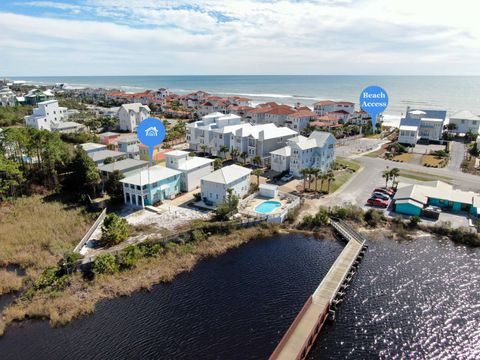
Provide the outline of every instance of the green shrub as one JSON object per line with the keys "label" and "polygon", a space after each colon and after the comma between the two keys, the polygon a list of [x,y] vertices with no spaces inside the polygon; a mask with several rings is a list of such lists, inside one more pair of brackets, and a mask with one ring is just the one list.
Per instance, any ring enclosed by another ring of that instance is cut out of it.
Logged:
{"label": "green shrub", "polygon": [[413,227],[419,226],[418,225],[421,221],[420,217],[416,216],[412,216],[411,218],[410,216],[409,225]]}
{"label": "green shrub", "polygon": [[207,236],[202,230],[196,229],[192,231],[192,237],[193,241],[199,242],[207,239]]}
{"label": "green shrub", "polygon": [[129,235],[130,231],[130,227],[126,219],[120,217],[113,213],[106,216],[103,223],[102,228],[102,235],[101,240],[105,245],[110,246],[117,244],[127,239]]}
{"label": "green shrub", "polygon": [[93,267],[93,272],[96,274],[112,274],[118,272],[119,268],[118,267],[115,256],[111,254],[105,254],[97,257],[94,262]]}
{"label": "green shrub", "polygon": [[386,220],[384,216],[383,212],[373,209],[369,209],[364,215],[364,219],[367,223],[369,226],[374,227],[378,226]]}
{"label": "green shrub", "polygon": [[156,244],[144,243],[142,244],[140,244],[139,247],[145,257],[151,257],[155,256],[161,252],[162,251],[162,247],[160,244]]}
{"label": "green shrub", "polygon": [[45,288],[50,287],[54,289],[63,289],[68,283],[68,275],[64,274],[62,270],[58,267],[49,267],[44,271],[36,281],[34,286],[36,290],[44,289]]}
{"label": "green shrub", "polygon": [[121,270],[130,269],[134,268],[137,262],[139,257],[141,257],[142,253],[140,249],[135,245],[129,245],[122,250],[119,255],[118,255],[116,260],[120,269]]}

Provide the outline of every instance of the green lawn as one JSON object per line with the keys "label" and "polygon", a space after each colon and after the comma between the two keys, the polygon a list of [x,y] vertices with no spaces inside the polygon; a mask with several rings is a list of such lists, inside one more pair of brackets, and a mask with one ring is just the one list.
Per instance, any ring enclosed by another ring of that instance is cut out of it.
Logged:
{"label": "green lawn", "polygon": [[449,177],[445,176],[435,175],[431,175],[431,174],[414,171],[400,170],[400,177],[408,178],[420,181],[431,181],[440,180],[449,183],[451,183],[453,179]]}
{"label": "green lawn", "polygon": [[342,165],[346,166],[356,172],[357,171],[359,170],[361,166],[359,162],[352,160],[347,159],[342,157],[337,157],[336,160],[336,162]]}

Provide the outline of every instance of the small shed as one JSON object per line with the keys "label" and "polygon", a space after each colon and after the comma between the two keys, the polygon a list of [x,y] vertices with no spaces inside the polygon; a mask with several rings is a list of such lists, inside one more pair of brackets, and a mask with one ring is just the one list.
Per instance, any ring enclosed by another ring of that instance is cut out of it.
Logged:
{"label": "small shed", "polygon": [[267,184],[260,184],[259,189],[259,195],[266,198],[274,198],[277,196],[278,192],[278,187],[277,185]]}

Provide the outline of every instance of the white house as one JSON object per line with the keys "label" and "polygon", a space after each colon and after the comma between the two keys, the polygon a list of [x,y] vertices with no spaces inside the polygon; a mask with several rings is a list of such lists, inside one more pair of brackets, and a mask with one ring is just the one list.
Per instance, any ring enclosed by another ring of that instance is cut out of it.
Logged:
{"label": "white house", "polygon": [[251,170],[237,165],[230,165],[215,171],[201,178],[201,190],[202,200],[207,204],[212,203],[210,204],[217,205],[224,201],[228,193],[227,190],[232,189],[233,193],[240,198],[242,198],[248,193],[250,184],[250,176]]}
{"label": "white house", "polygon": [[36,108],[33,109],[33,114],[25,117],[25,121],[27,126],[35,128],[41,130],[45,130],[52,131],[57,125],[63,121],[66,116],[67,108],[63,107],[59,107],[57,100],[49,100],[47,101],[39,102]]}
{"label": "white house", "polygon": [[400,120],[399,135],[398,142],[402,144],[415,145],[419,139],[436,142],[442,140],[443,129],[446,117],[446,111],[442,110],[423,110],[418,109],[414,110],[407,108],[406,116]]}
{"label": "white house", "polygon": [[107,150],[107,145],[94,143],[88,142],[90,143],[84,143],[79,145],[79,147],[83,149],[87,154],[90,154],[94,152],[100,151]]}
{"label": "white house", "polygon": [[0,106],[15,106],[16,104],[16,96],[14,92],[7,86],[0,86]]}
{"label": "white house", "polygon": [[126,136],[121,138],[117,140],[118,150],[118,151],[122,152],[127,153],[129,158],[134,159],[138,159],[139,157],[139,143],[140,143],[136,135],[132,134],[131,136]]}
{"label": "white house", "polygon": [[214,160],[201,157],[189,157],[189,153],[185,151],[176,150],[166,153],[166,167],[177,170],[181,172],[180,187],[181,191],[186,192],[192,191],[200,186],[200,179],[205,176],[213,172],[213,162]]}
{"label": "white house", "polygon": [[342,101],[337,101],[325,100],[314,103],[314,110],[317,115],[322,116],[326,115],[333,112],[340,111],[344,111],[350,114],[354,112],[354,103],[350,102]]}
{"label": "white house", "polygon": [[118,112],[119,124],[119,129],[125,131],[134,132],[141,121],[142,121],[150,116],[150,109],[147,105],[143,105],[140,103],[131,103],[129,104],[124,104],[120,107]]}
{"label": "white house", "polygon": [[323,171],[327,171],[331,166],[335,159],[335,146],[336,140],[331,133],[318,131],[314,131],[308,138],[301,135],[288,140],[288,146],[271,153],[272,156],[271,163],[272,170],[280,172],[288,171],[293,175],[297,177],[301,177],[301,171],[306,168],[317,168]]}
{"label": "white house", "polygon": [[449,131],[451,132],[461,134],[465,134],[469,131],[471,131],[475,134],[480,134],[480,117],[474,114],[469,111],[460,111],[450,117],[449,124],[454,124],[456,128]]}
{"label": "white house", "polygon": [[290,167],[291,150],[291,146],[286,146],[284,147],[279,149],[271,152],[271,158],[270,162],[271,170],[281,173],[287,171],[289,171]]}

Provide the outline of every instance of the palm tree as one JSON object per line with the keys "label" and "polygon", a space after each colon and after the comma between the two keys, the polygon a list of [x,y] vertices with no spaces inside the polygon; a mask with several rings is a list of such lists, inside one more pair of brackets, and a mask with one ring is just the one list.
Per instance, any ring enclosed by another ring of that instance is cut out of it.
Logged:
{"label": "palm tree", "polygon": [[396,179],[400,174],[400,169],[396,168],[392,168],[390,171],[390,176],[392,179],[392,185],[393,187],[393,183],[397,180]]}
{"label": "palm tree", "polygon": [[386,179],[386,182],[385,187],[388,187],[388,182],[390,179],[390,170],[384,170],[382,174],[382,177]]}
{"label": "palm tree", "polygon": [[229,150],[227,146],[224,145],[220,147],[219,152],[225,156],[226,159],[226,154],[227,154]]}
{"label": "palm tree", "polygon": [[323,172],[322,171],[319,175],[319,177],[321,181],[320,192],[323,192],[323,186],[325,179],[326,181],[327,175],[327,174]]}
{"label": "palm tree", "polygon": [[258,155],[256,156],[252,159],[252,162],[258,167],[260,167],[262,163],[262,158]]}
{"label": "palm tree", "polygon": [[261,169],[254,169],[256,170],[252,171],[252,174],[256,176],[257,178],[257,185],[261,184],[259,182],[259,177],[263,174],[263,170]]}
{"label": "palm tree", "polygon": [[307,178],[309,175],[310,169],[306,168],[302,169],[301,169],[300,173],[302,174],[304,182],[304,186],[303,187],[305,192],[306,190],[306,184]]}
{"label": "palm tree", "polygon": [[322,171],[318,168],[312,168],[311,171],[312,176],[314,177],[315,183],[314,189],[316,193],[317,189],[318,177],[321,172]]}
{"label": "palm tree", "polygon": [[202,144],[200,147],[202,150],[204,156],[206,155],[206,151],[208,147],[206,146],[208,145]]}
{"label": "palm tree", "polygon": [[245,166],[246,164],[246,160],[248,156],[249,155],[245,152],[242,152],[240,155],[240,156],[243,160]]}
{"label": "palm tree", "polygon": [[230,154],[233,160],[236,161],[236,160],[240,153],[238,149],[236,148],[232,148],[230,152]]}
{"label": "palm tree", "polygon": [[331,170],[329,170],[326,175],[326,178],[328,186],[327,193],[330,193],[330,186],[332,181],[335,181],[335,176],[333,171]]}

